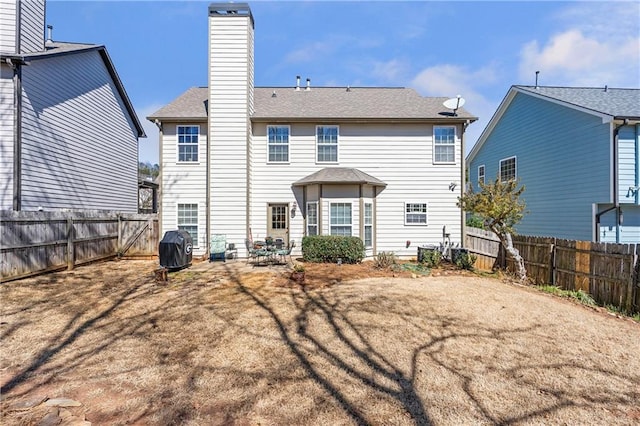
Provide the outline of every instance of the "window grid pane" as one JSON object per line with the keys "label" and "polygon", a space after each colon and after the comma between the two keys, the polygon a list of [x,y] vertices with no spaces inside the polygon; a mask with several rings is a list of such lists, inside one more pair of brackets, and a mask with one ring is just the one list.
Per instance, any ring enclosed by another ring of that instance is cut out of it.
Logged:
{"label": "window grid pane", "polygon": [[370,203],[364,203],[364,244],[366,248],[372,247],[373,221],[373,205]]}
{"label": "window grid pane", "polygon": [[406,203],[405,216],[405,224],[427,224],[427,203]]}
{"label": "window grid pane", "polygon": [[318,221],[317,212],[317,203],[313,202],[311,203],[307,203],[307,207],[306,211],[307,217],[307,235],[317,235],[318,229],[317,225]]}
{"label": "window grid pane", "polygon": [[502,182],[505,182],[516,178],[516,159],[517,158],[513,157],[500,161],[500,178]]}
{"label": "window grid pane", "polygon": [[330,206],[330,231],[331,235],[346,236],[351,236],[352,232],[352,207],[350,203],[332,203]]}
{"label": "window grid pane", "polygon": [[272,206],[271,210],[272,216],[272,223],[271,225],[272,229],[286,229],[286,206]]}
{"label": "window grid pane", "polygon": [[183,162],[198,162],[198,150],[199,126],[177,126],[178,150],[178,161]]}
{"label": "window grid pane", "polygon": [[285,126],[268,126],[268,162],[288,162],[289,160],[288,152],[289,144],[289,127]]}
{"label": "window grid pane", "polygon": [[484,184],[485,182],[485,166],[483,165],[478,167],[478,182]]}
{"label": "window grid pane", "polygon": [[455,127],[436,127],[434,130],[434,163],[455,163]]}
{"label": "window grid pane", "polygon": [[317,151],[317,162],[338,162],[338,126],[318,126],[316,131]]}
{"label": "window grid pane", "polygon": [[193,241],[193,245],[197,248],[198,236],[198,204],[178,204],[178,213],[177,217],[178,221],[178,229],[188,231]]}

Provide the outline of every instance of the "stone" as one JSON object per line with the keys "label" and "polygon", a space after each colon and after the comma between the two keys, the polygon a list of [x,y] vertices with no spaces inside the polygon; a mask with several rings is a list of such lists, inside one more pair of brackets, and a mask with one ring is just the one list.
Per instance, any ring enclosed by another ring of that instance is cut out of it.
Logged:
{"label": "stone", "polygon": [[8,411],[23,411],[28,410],[39,405],[47,399],[47,396],[42,396],[38,397],[33,397],[25,400],[13,402],[8,408]]}
{"label": "stone", "polygon": [[62,419],[59,417],[57,408],[53,410],[49,411],[41,420],[38,424],[38,426],[53,426],[58,425],[61,423]]}
{"label": "stone", "polygon": [[53,399],[46,400],[45,405],[49,406],[68,407],[78,407],[82,405],[80,402],[71,399],[65,398],[53,398]]}

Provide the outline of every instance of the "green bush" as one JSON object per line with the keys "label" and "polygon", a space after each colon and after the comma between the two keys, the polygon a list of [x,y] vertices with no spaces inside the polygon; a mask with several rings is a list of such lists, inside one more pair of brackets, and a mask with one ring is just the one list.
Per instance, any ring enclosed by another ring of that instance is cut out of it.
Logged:
{"label": "green bush", "polygon": [[361,262],[364,258],[365,252],[363,241],[357,237],[351,237],[323,235],[319,236],[305,236],[302,240],[302,248],[303,258],[306,262],[325,263],[337,263],[340,258],[343,263],[350,263],[352,264]]}
{"label": "green bush", "polygon": [[482,229],[486,229],[485,226],[484,221],[481,217],[474,215],[468,215],[466,221],[466,226],[476,228]]}
{"label": "green bush", "polygon": [[468,270],[472,270],[475,263],[477,259],[476,255],[465,252],[461,252],[455,260],[455,263],[458,268]]}
{"label": "green bush", "polygon": [[375,268],[380,269],[386,269],[393,266],[397,264],[397,258],[394,252],[381,252],[374,258],[374,264]]}
{"label": "green bush", "polygon": [[439,251],[435,250],[425,250],[422,255],[421,263],[428,268],[434,268],[440,265],[442,259],[442,255]]}

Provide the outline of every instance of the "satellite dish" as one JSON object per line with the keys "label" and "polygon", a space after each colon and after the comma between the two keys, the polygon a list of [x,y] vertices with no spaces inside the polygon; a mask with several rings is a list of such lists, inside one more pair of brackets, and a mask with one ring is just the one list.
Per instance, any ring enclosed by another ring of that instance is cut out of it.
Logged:
{"label": "satellite dish", "polygon": [[465,99],[458,95],[457,97],[448,99],[443,103],[444,107],[453,110],[454,114],[454,116],[458,108],[462,107],[465,103]]}

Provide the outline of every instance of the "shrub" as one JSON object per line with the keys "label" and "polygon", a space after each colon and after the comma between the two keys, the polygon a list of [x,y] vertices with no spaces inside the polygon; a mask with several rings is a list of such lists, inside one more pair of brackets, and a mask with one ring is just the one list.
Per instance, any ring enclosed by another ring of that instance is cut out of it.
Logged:
{"label": "shrub", "polygon": [[380,269],[386,269],[393,266],[397,264],[397,258],[394,252],[381,252],[376,256],[374,260],[374,264],[375,268]]}
{"label": "shrub", "polygon": [[486,229],[484,221],[482,218],[476,215],[468,215],[467,219],[466,220],[466,226],[476,228],[482,229]]}
{"label": "shrub", "polygon": [[476,260],[477,260],[477,256],[473,254],[466,252],[461,252],[455,260],[455,263],[458,268],[468,270],[472,270]]}
{"label": "shrub", "polygon": [[323,263],[337,263],[339,258],[344,263],[357,263],[361,262],[365,255],[365,251],[363,242],[360,238],[356,237],[322,235],[320,236],[305,236],[302,240],[302,247],[303,259],[308,262]]}
{"label": "shrub", "polygon": [[421,263],[428,268],[434,268],[440,265],[442,259],[442,255],[440,251],[434,250],[425,250],[422,255]]}

